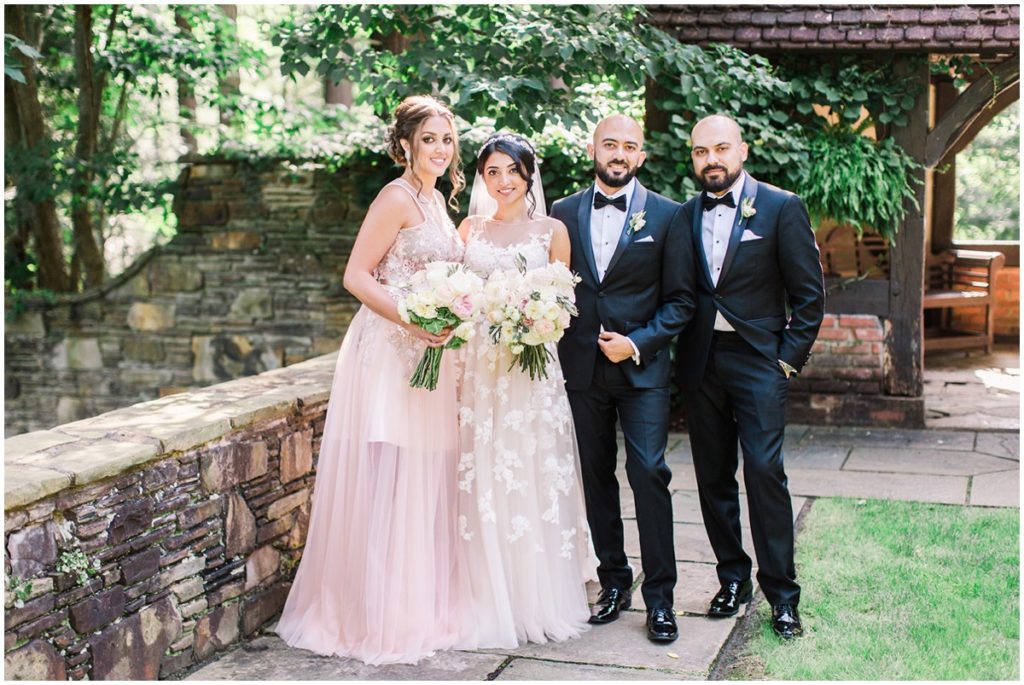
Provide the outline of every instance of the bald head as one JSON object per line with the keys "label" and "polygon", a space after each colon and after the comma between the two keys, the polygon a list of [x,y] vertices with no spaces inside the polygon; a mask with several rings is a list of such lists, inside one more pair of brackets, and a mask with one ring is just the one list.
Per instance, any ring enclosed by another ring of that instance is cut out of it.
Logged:
{"label": "bald head", "polygon": [[644,136],[642,127],[636,120],[624,115],[612,115],[601,120],[593,132],[593,144],[597,147],[604,138],[612,137],[617,140],[629,140],[642,147]]}
{"label": "bald head", "polygon": [[700,120],[693,128],[691,134],[691,139],[699,137],[703,139],[709,135],[717,139],[726,140],[738,145],[742,142],[742,133],[737,121],[725,115],[711,115]]}
{"label": "bald head", "polygon": [[691,134],[691,155],[695,172],[701,184],[708,192],[719,193],[729,189],[736,182],[743,170],[743,165],[747,158],[748,147],[742,140],[742,134],[739,126],[735,120],[725,115],[713,115],[700,120],[693,128]]}

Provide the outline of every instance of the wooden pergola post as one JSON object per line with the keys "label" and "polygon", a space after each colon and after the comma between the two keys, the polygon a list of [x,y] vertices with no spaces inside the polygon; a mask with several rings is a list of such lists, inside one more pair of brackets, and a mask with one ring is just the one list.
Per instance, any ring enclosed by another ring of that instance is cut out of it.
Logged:
{"label": "wooden pergola post", "polygon": [[889,316],[885,326],[883,387],[885,393],[892,396],[919,397],[923,396],[923,324],[922,320],[925,265],[925,150],[929,127],[929,93],[930,73],[927,61],[918,56],[902,56],[897,58],[895,66],[898,73],[911,75],[921,86],[915,107],[909,112],[907,126],[893,129],[893,137],[922,167],[912,172],[917,181],[914,188],[918,206],[905,199],[906,215],[896,234],[896,238],[890,254],[890,267]]}

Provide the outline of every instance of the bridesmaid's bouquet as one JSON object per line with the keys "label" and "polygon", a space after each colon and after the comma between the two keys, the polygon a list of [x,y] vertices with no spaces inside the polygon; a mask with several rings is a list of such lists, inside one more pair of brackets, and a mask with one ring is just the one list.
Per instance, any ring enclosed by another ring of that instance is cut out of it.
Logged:
{"label": "bridesmaid's bouquet", "polygon": [[497,345],[504,345],[514,357],[510,370],[518,363],[522,370],[529,373],[531,380],[547,377],[547,363],[554,357],[546,345],[560,340],[572,317],[577,315],[574,286],[581,280],[562,263],[557,261],[536,269],[526,270],[525,260],[519,258],[517,270],[494,271],[484,286],[484,309],[491,341]]}
{"label": "bridesmaid's bouquet", "polygon": [[448,327],[453,329],[452,335],[443,347],[427,347],[410,381],[410,387],[434,390],[437,385],[441,358],[444,349],[458,349],[474,335],[473,320],[478,316],[483,285],[482,279],[463,265],[455,262],[435,261],[413,275],[408,284],[402,287],[406,294],[398,303],[399,314],[404,322],[415,324],[436,335]]}

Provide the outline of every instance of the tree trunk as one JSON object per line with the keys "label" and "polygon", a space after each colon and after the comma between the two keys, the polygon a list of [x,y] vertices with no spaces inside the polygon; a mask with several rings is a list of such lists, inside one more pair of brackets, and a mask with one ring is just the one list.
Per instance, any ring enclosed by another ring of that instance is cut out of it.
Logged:
{"label": "tree trunk", "polygon": [[[179,130],[185,150],[184,155],[195,155],[198,150],[197,140],[190,126],[195,124],[196,118],[197,101],[193,84],[183,78],[177,78],[177,96],[180,118],[183,123]],[[186,17],[176,10],[175,15],[175,24],[181,31],[183,36],[191,38],[191,27]]]}
{"label": "tree trunk", "polygon": [[84,272],[86,288],[96,286],[103,282],[105,269],[104,259],[94,231],[89,198],[93,174],[91,167],[96,151],[104,79],[97,79],[94,73],[92,51],[92,5],[78,5],[75,9],[75,59],[79,90],[78,103],[79,115],[76,149],[77,166],[72,184],[71,216],[75,241],[75,251],[80,257]]}
{"label": "tree trunk", "polygon": [[[32,279],[25,279],[25,267],[30,261],[28,247],[32,232],[32,208],[26,205],[25,198],[21,196],[15,196],[16,208],[14,214],[17,224],[13,234],[5,237],[5,268],[6,278],[17,288],[32,289]],[[11,79],[5,77],[5,150],[12,151],[22,144],[22,134]],[[5,190],[17,184],[17,179],[13,178],[8,167],[8,172],[5,176]]]}
{"label": "tree trunk", "polygon": [[[70,288],[64,257],[64,247],[55,204],[51,196],[36,202],[25,198],[23,219],[29,223],[38,260],[38,285],[43,288],[66,293]],[[19,62],[26,81],[23,85],[5,77],[5,96],[14,103],[13,111],[16,116],[19,139],[26,150],[49,160],[51,153],[49,149],[50,139],[46,128],[39,97],[34,60],[17,51],[15,57]],[[5,5],[5,30],[29,44],[36,43],[26,30],[26,6],[20,5]],[[52,170],[44,164],[36,173],[32,183],[45,189],[44,196],[51,195],[53,187]],[[26,179],[16,179],[17,184],[24,183]]]}
{"label": "tree trunk", "polygon": [[[220,123],[225,126],[231,126],[236,108],[235,101],[240,91],[240,73],[237,68],[220,77],[220,91],[223,101],[220,107]],[[237,5],[232,4],[218,5],[224,15],[230,20],[233,29],[229,36],[225,36],[230,40],[237,40],[236,24],[237,20]]]}
{"label": "tree trunk", "polygon": [[343,80],[336,84],[332,80],[328,75],[324,81],[324,98],[326,104],[339,104],[351,107],[353,103],[352,81],[347,80]]}

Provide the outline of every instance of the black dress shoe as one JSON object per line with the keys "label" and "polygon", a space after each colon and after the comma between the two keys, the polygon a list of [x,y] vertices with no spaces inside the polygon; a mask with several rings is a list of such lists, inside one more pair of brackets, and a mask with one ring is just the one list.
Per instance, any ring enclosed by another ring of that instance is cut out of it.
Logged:
{"label": "black dress shoe", "polygon": [[707,615],[712,618],[721,618],[733,616],[738,613],[740,604],[749,602],[752,598],[752,581],[748,579],[744,581],[732,581],[724,585],[712,600]]}
{"label": "black dress shoe", "polygon": [[592,615],[588,622],[592,624],[603,624],[615,621],[619,616],[620,612],[631,607],[631,592],[617,588],[603,588],[592,610]]}
{"label": "black dress shoe", "polygon": [[799,614],[796,606],[787,604],[772,606],[772,627],[775,633],[782,639],[791,639],[800,636],[803,632]]}
{"label": "black dress shoe", "polygon": [[678,629],[673,610],[665,608],[647,609],[647,627],[649,639],[654,642],[671,642],[677,639],[678,635]]}

